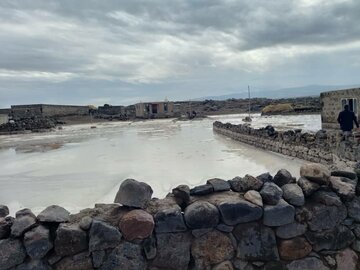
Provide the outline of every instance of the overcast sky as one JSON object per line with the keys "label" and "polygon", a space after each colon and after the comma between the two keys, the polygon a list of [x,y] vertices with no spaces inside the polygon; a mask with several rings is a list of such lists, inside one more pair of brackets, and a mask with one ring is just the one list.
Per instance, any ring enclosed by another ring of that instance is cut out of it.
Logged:
{"label": "overcast sky", "polygon": [[113,104],[126,104],[149,100],[176,100],[246,91],[248,83],[255,90],[268,90],[314,84],[335,85],[360,84],[360,0],[245,0],[241,1],[225,0],[76,0],[0,0],[0,107],[24,103]]}

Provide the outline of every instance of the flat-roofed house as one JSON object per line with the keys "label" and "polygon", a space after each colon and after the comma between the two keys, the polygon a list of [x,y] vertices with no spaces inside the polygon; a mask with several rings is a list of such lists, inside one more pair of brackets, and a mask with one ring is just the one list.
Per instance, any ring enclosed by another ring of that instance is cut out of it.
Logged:
{"label": "flat-roofed house", "polygon": [[353,111],[358,118],[359,116],[360,88],[351,88],[353,89],[348,89],[325,92],[320,94],[320,100],[322,109],[321,112],[322,129],[341,129],[337,121],[338,114],[343,110],[345,105],[349,105],[351,111]]}
{"label": "flat-roofed house", "polygon": [[139,103],[135,104],[136,116],[138,118],[165,118],[174,117],[174,103],[165,101],[163,102],[151,102]]}

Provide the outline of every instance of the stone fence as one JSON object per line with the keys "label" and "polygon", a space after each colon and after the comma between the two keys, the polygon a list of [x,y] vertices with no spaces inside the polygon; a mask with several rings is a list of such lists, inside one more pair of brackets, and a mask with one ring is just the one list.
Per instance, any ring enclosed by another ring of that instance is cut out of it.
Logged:
{"label": "stone fence", "polygon": [[350,136],[346,137],[337,131],[331,131],[321,130],[315,133],[305,132],[299,129],[284,131],[276,131],[271,125],[264,128],[255,129],[247,125],[234,125],[230,123],[222,123],[217,121],[213,123],[213,130],[219,133],[236,140],[252,145],[256,147],[313,162],[325,164],[342,163],[347,166],[341,167],[354,167],[356,161],[360,161],[360,146],[357,132]]}
{"label": "stone fence", "polygon": [[131,270],[199,269],[222,270],[304,270],[308,269],[325,270],[333,269],[346,270],[354,270],[359,267],[360,237],[360,190],[358,186],[358,172],[330,171],[323,165],[313,163],[301,166],[300,178],[296,180],[287,170],[280,170],[274,177],[267,173],[255,177],[247,175],[226,181],[218,178],[208,180],[206,184],[190,188],[185,185],[178,186],[163,199],[152,198],[152,188],[145,183],[130,179],[125,180],[121,185],[113,204],[98,204],[73,215],[60,206],[49,206],[36,216],[28,209],[18,211],[15,218],[8,216],[9,212],[7,206],[0,206],[0,269],[38,269],[78,270],[97,269],[108,270],[112,269]]}

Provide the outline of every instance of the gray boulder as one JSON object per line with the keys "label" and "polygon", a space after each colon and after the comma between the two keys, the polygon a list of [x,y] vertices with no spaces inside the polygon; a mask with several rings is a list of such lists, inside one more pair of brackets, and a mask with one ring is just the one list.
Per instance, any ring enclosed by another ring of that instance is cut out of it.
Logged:
{"label": "gray boulder", "polygon": [[[55,252],[60,256],[65,256],[74,255],[88,249],[88,245],[87,236],[86,232],[81,229],[77,224],[60,224],[56,232],[55,245]],[[71,245],[68,244],[71,243]]]}
{"label": "gray boulder", "polygon": [[11,235],[15,236],[16,237],[20,237],[25,232],[32,228],[36,225],[36,218],[34,214],[28,209],[24,209],[19,211],[16,213],[16,219],[15,219],[11,228]]}
{"label": "gray boulder", "polygon": [[[50,234],[49,229],[41,225],[40,225],[30,231],[26,232],[24,236],[24,245],[29,256],[33,259],[41,259],[53,248],[53,244],[50,238]],[[67,244],[69,245],[69,241]]]}
{"label": "gray boulder", "polygon": [[177,200],[180,200],[180,204],[187,204],[189,202],[190,198],[190,190],[189,186],[185,185],[179,185],[179,186],[173,189],[172,192],[174,196]]}
{"label": "gray boulder", "polygon": [[99,269],[104,270],[122,269],[133,270],[147,270],[147,264],[145,259],[142,254],[142,246],[138,245],[128,242],[123,242],[112,251]]}
{"label": "gray boulder", "polygon": [[190,190],[190,195],[193,196],[200,196],[209,194],[214,192],[213,186],[209,184],[204,184],[206,185],[200,185],[195,187]]}
{"label": "gray boulder", "polygon": [[332,188],[340,197],[344,199],[349,200],[353,199],[355,196],[356,189],[357,183],[357,179],[353,180],[348,178],[332,176],[331,178],[330,176],[330,184]]}
{"label": "gray boulder", "polygon": [[3,239],[5,240],[0,240],[0,269],[2,270],[9,269],[24,262],[24,261],[26,257],[26,252],[20,240],[16,239]]}
{"label": "gray boulder", "polygon": [[263,182],[260,180],[250,175],[244,175],[246,176],[242,178],[240,177],[236,177],[231,180],[229,180],[229,184],[230,184],[232,190],[236,192],[245,192],[249,190],[260,190],[263,185]]}
{"label": "gray boulder", "polygon": [[305,201],[304,195],[302,189],[296,184],[286,184],[282,186],[283,194],[283,198],[289,203],[295,206],[300,206],[304,205]]}
{"label": "gray boulder", "polygon": [[355,236],[350,229],[342,225],[340,225],[332,230],[325,230],[316,232],[308,230],[305,235],[309,242],[312,244],[313,250],[317,251],[328,250],[339,250],[349,246],[355,241]]}
{"label": "gray boulder", "polygon": [[145,255],[147,259],[147,260],[151,260],[155,258],[156,256],[157,251],[156,244],[156,239],[153,237],[152,237],[145,239],[143,242],[143,248]]}
{"label": "gray boulder", "polygon": [[351,201],[347,203],[349,217],[353,218],[355,221],[360,222],[360,197],[356,197]]}
{"label": "gray boulder", "polygon": [[88,230],[90,229],[93,219],[91,217],[87,216],[86,216],[82,218],[79,223],[80,228],[87,231]]}
{"label": "gray boulder", "polygon": [[342,201],[341,200],[337,194],[331,191],[319,190],[314,194],[312,198],[314,202],[316,202],[324,204],[330,206],[340,206],[342,205]]}
{"label": "gray boulder", "polygon": [[207,180],[207,184],[210,184],[213,188],[214,192],[228,191],[230,190],[230,186],[229,182],[222,179],[216,178],[211,179]]}
{"label": "gray boulder", "polygon": [[357,174],[355,172],[347,171],[336,170],[331,172],[331,176],[342,177],[348,178],[353,180],[357,179]]}
{"label": "gray boulder", "polygon": [[0,240],[3,239],[8,238],[11,232],[11,226],[12,226],[15,219],[12,217],[8,216],[4,218],[0,218]]}
{"label": "gray boulder", "polygon": [[264,204],[275,205],[279,202],[283,194],[283,193],[282,189],[275,184],[271,182],[266,182],[268,183],[265,183],[260,191]]}
{"label": "gray boulder", "polygon": [[119,203],[126,206],[144,209],[151,199],[153,192],[152,187],[147,184],[143,182],[139,182],[133,179],[125,179],[120,186],[119,190],[116,195],[114,202]]}
{"label": "gray boulder", "polygon": [[121,234],[118,229],[101,221],[95,220],[93,220],[91,228],[89,234],[89,251],[91,252],[97,250],[104,250],[110,248],[114,248],[120,243],[122,235]]}
{"label": "gray boulder", "polygon": [[238,241],[237,258],[248,261],[274,261],[279,259],[279,256],[276,242],[276,238],[274,233],[272,229],[262,225],[256,222],[252,223],[240,224],[234,228],[233,234]]}
{"label": "gray boulder", "polygon": [[282,239],[290,239],[299,236],[304,235],[307,230],[307,226],[306,224],[302,224],[297,222],[294,222],[289,224],[281,226],[276,228],[276,236]]}
{"label": "gray boulder", "polygon": [[316,205],[311,205],[309,209],[312,214],[311,218],[308,222],[309,228],[313,231],[319,231],[332,229],[337,226],[346,218],[347,214],[347,210],[344,205],[338,206],[331,206],[320,204],[314,204]]}
{"label": "gray boulder", "polygon": [[5,205],[0,205],[0,218],[7,217],[5,216],[9,215],[9,210],[7,206]]}
{"label": "gray boulder", "polygon": [[[76,270],[92,270],[93,268],[92,261],[90,256],[87,252],[83,252],[72,256],[68,256],[62,259],[56,263],[54,268],[57,270]],[[74,265],[75,266],[77,267],[75,269]]]}
{"label": "gray boulder", "polygon": [[94,267],[96,268],[100,268],[100,267],[103,263],[106,256],[106,252],[103,250],[100,250],[92,252],[92,262]]}
{"label": "gray boulder", "polygon": [[329,268],[325,266],[321,260],[317,258],[313,257],[310,257],[299,260],[296,260],[287,265],[287,269],[290,270],[303,270],[308,269],[325,270],[329,270]]}
{"label": "gray boulder", "polygon": [[190,260],[190,256],[191,236],[187,233],[167,233],[163,234],[156,234],[157,246],[157,253],[155,258],[152,263],[152,265],[161,269],[182,270],[187,270]]}
{"label": "gray boulder", "polygon": [[185,221],[188,227],[192,229],[212,228],[217,226],[219,222],[219,213],[218,209],[214,205],[204,201],[196,201],[188,206],[185,210],[184,215]]}
{"label": "gray boulder", "polygon": [[228,200],[230,201],[225,200],[221,202],[217,205],[220,212],[222,221],[227,225],[232,226],[241,223],[249,222],[253,221],[258,220],[262,217],[263,213],[263,209],[256,205],[245,200],[240,199],[238,200]]}
{"label": "gray boulder", "polygon": [[278,173],[274,176],[273,181],[274,183],[280,187],[281,187],[286,184],[288,184],[294,182],[294,178],[292,176],[290,172],[285,169],[282,169],[277,172]]}
{"label": "gray boulder", "polygon": [[50,270],[52,269],[49,264],[41,260],[31,260],[16,267],[16,270]]}
{"label": "gray boulder", "polygon": [[309,163],[311,164],[306,164],[301,166],[300,171],[300,176],[303,177],[307,178],[308,180],[312,181],[321,185],[328,185],[330,178],[331,173],[330,172],[324,165],[316,163]]}
{"label": "gray boulder", "polygon": [[295,213],[295,209],[292,205],[288,204],[285,200],[281,199],[276,205],[265,205],[264,208],[264,214],[263,221],[264,225],[269,226],[281,226],[295,222],[294,221]]}
{"label": "gray boulder", "polygon": [[302,188],[303,192],[306,197],[310,196],[316,191],[320,188],[320,185],[316,183],[310,181],[303,177],[300,177],[297,182],[298,185]]}
{"label": "gray boulder", "polygon": [[270,182],[273,181],[273,178],[271,174],[267,172],[268,173],[264,173],[256,177],[258,179],[264,183],[266,182]]}
{"label": "gray boulder", "polygon": [[170,207],[172,208],[164,209],[159,211],[154,215],[155,227],[155,232],[158,233],[180,232],[188,230],[187,229],[182,212],[180,207]]}
{"label": "gray boulder", "polygon": [[52,205],[43,210],[37,217],[39,221],[44,222],[57,223],[68,222],[70,217],[70,213],[65,209],[64,208],[57,205]]}

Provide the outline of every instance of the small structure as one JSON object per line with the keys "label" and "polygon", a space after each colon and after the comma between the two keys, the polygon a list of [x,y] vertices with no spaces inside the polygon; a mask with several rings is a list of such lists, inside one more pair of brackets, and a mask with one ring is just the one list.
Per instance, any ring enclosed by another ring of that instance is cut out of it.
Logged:
{"label": "small structure", "polygon": [[0,125],[8,123],[9,119],[9,118],[8,114],[0,114]]}
{"label": "small structure", "polygon": [[83,106],[61,105],[37,104],[30,105],[11,105],[11,113],[12,117],[16,119],[20,118],[27,118],[36,116],[41,117],[57,117],[75,115],[89,115],[90,110],[90,106]]}
{"label": "small structure", "polygon": [[360,88],[355,88],[351,89],[348,89],[324,92],[320,94],[321,109],[321,113],[322,129],[340,129],[339,125],[337,121],[338,114],[342,111],[345,105],[349,105],[350,109],[354,112],[357,117],[359,117]]}
{"label": "small structure", "polygon": [[135,104],[136,116],[138,118],[163,118],[174,117],[174,103],[165,101],[166,102],[157,102],[139,103]]}
{"label": "small structure", "polygon": [[104,106],[99,106],[98,108],[98,112],[99,114],[108,115],[123,115],[127,112],[125,112],[125,107],[123,106],[115,106],[108,104],[104,104]]}

